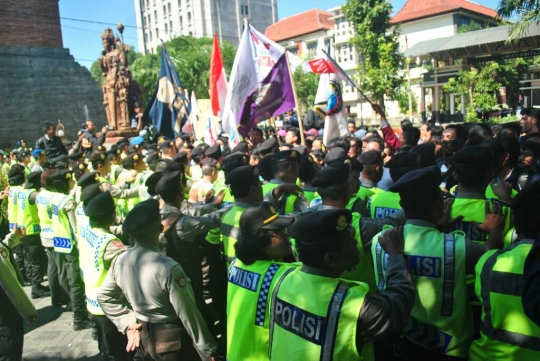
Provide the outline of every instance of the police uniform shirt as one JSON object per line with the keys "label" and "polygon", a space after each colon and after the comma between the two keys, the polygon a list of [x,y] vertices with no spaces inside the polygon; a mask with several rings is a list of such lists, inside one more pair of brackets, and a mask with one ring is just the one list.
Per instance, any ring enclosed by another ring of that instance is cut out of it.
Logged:
{"label": "police uniform shirt", "polygon": [[189,200],[192,202],[205,202],[206,196],[207,193],[214,188],[214,184],[206,179],[199,179],[198,181],[194,182],[190,190],[189,195]]}
{"label": "police uniform shirt", "polygon": [[[293,206],[294,212],[302,212],[308,209],[308,205],[304,196],[303,195],[299,195],[295,201],[295,202]],[[271,203],[274,206],[278,209],[280,208],[280,203],[283,197],[283,193],[279,199],[278,199]],[[277,184],[279,185],[284,183],[283,181],[276,179],[272,179],[269,183],[273,184]],[[273,190],[267,193],[270,195],[270,198],[274,199],[274,198],[272,194]]]}
{"label": "police uniform shirt", "polygon": [[[12,264],[12,259],[10,256],[10,249],[0,241],[0,285],[7,296],[13,305],[22,317],[26,318],[37,313],[36,309],[27,295],[21,285],[22,278],[19,273],[16,265]],[[14,234],[9,233],[6,237],[6,243],[17,244],[13,238],[19,238]]]}
{"label": "police uniform shirt", "polygon": [[[135,246],[119,256],[114,260],[97,296],[99,303],[109,319],[114,322],[120,332],[125,332],[129,325],[135,323],[139,320],[151,323],[176,323],[180,318],[186,331],[201,354],[209,356],[216,353],[217,345],[209,331],[203,318],[196,306],[194,294],[188,279],[180,265],[170,258],[162,254],[156,246],[135,242]],[[132,310],[125,307],[122,302],[123,294],[131,306]]]}

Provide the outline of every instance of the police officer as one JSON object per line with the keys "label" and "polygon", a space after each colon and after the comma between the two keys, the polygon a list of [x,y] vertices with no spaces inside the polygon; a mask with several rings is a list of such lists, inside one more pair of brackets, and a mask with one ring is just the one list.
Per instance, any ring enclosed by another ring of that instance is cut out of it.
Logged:
{"label": "police officer", "polygon": [[117,330],[116,326],[106,317],[97,300],[98,290],[106,276],[115,257],[126,250],[122,242],[115,236],[109,232],[109,228],[115,221],[115,203],[109,192],[102,192],[91,198],[84,209],[85,214],[89,220],[89,224],[83,227],[79,240],[80,264],[81,269],[84,274],[85,290],[88,311],[97,325],[97,340],[102,359],[129,360],[125,347],[127,340],[125,336]]}
{"label": "police officer", "polygon": [[[128,337],[127,351],[138,349],[135,360],[197,360],[197,355],[191,348],[192,341],[204,360],[209,360],[217,354],[217,345],[210,333],[203,318],[197,308],[190,280],[178,263],[161,253],[158,247],[161,225],[158,200],[148,200],[138,204],[128,215],[123,224],[124,232],[134,236],[135,246],[117,257],[113,263],[98,293],[97,299],[104,312],[115,324],[120,332],[126,333]],[[124,297],[130,304],[132,309],[125,308],[123,302]],[[175,181],[180,180],[177,174]]]}
{"label": "police officer", "polygon": [[310,184],[320,169],[319,165],[315,163],[311,156],[305,156],[301,158],[299,166],[299,179],[302,186],[302,190],[308,204],[310,204],[318,195],[315,188]]}
{"label": "police officer", "polygon": [[[390,170],[390,175],[393,182],[397,182],[402,176],[413,170],[419,169],[420,167],[421,156],[419,154],[412,152],[403,152],[394,155],[384,166]],[[381,218],[389,214],[392,214],[401,208],[399,201],[399,194],[396,192],[383,191],[385,192],[375,194],[370,198],[369,203],[370,215],[372,219]]]}
{"label": "police officer", "polygon": [[[466,239],[463,232],[442,233],[438,229],[438,224],[444,223],[443,227],[451,221],[443,219],[444,205],[442,192],[439,187],[441,174],[439,167],[434,166],[408,172],[390,187],[390,191],[400,193],[400,202],[406,215],[407,220],[403,230],[405,242],[404,254],[409,258],[409,271],[417,291],[417,296],[411,315],[403,331],[406,341],[402,348],[405,360],[431,359],[444,360],[466,359],[474,331],[470,299],[463,296],[467,294],[466,275],[474,275],[474,268],[480,257],[491,247],[496,247],[502,238],[505,216],[498,206],[489,212],[481,228],[491,233],[485,246],[474,243]],[[386,282],[385,252],[375,236],[371,250],[374,261],[376,280],[379,291],[383,290]]]}
{"label": "police officer", "polygon": [[218,174],[221,169],[221,166],[218,161],[212,158],[206,158],[201,161],[202,178],[195,182],[191,188],[189,196],[191,202],[199,203],[204,201],[208,192],[214,188],[214,184],[218,178]]}
{"label": "police officer", "polygon": [[[383,175],[384,153],[374,150],[364,152],[360,155],[359,160],[363,167],[362,173],[360,179],[361,185],[357,194],[358,197],[367,205],[370,197],[375,194],[383,192],[383,190],[377,187],[377,183],[381,180]],[[367,207],[368,212],[371,211]]]}
{"label": "police officer", "polygon": [[[0,241],[0,305],[1,303],[0,312],[0,361],[18,361],[22,359],[24,332],[23,319],[34,322],[38,313],[22,287],[23,280],[15,262],[10,247]],[[7,235],[7,243],[11,246],[16,245],[22,235],[20,228]]]}
{"label": "police officer", "polygon": [[231,361],[238,360],[247,360],[264,359],[268,357],[268,344],[270,295],[275,284],[282,274],[293,266],[277,261],[291,255],[291,247],[285,230],[295,219],[291,217],[278,216],[272,206],[266,202],[261,202],[246,209],[240,218],[240,226],[241,234],[238,241],[234,246],[237,258],[233,261],[228,273],[227,318],[228,337],[227,344],[227,359]]}
{"label": "police officer", "polygon": [[523,310],[521,299],[523,284],[523,272],[526,259],[533,247],[534,240],[540,232],[540,208],[540,182],[536,181],[524,188],[512,201],[512,207],[518,240],[503,251],[495,250],[487,252],[480,260],[476,266],[476,294],[483,307],[480,338],[472,342],[468,355],[470,360],[502,359],[509,360],[531,360],[540,358],[538,339],[540,332],[540,327],[529,318]]}
{"label": "police officer", "polygon": [[263,185],[263,194],[266,194],[272,191],[273,196],[279,199],[276,209],[277,212],[282,215],[303,211],[308,208],[308,205],[305,197],[300,193],[288,193],[286,192],[279,194],[273,191],[281,184],[286,183],[296,183],[298,178],[299,170],[300,154],[294,150],[285,150],[277,153],[273,156],[272,163],[272,171],[273,177],[268,184]]}
{"label": "police officer", "polygon": [[293,224],[291,235],[297,242],[302,267],[287,271],[277,281],[271,295],[269,352],[270,360],[351,360],[355,359],[374,360],[373,341],[401,328],[408,317],[414,301],[414,290],[403,254],[404,241],[399,231],[385,232],[380,241],[388,253],[388,267],[391,273],[386,290],[378,295],[370,295],[367,284],[339,279],[343,272],[358,263],[359,257],[350,223],[352,219],[351,211],[344,209],[331,209],[310,213]]}

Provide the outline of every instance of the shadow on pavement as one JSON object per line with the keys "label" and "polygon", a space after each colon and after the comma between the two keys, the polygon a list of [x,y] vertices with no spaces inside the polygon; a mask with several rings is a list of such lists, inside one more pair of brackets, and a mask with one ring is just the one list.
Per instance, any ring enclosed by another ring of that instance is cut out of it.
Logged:
{"label": "shadow on pavement", "polygon": [[[41,357],[25,357],[21,360],[26,361],[72,361],[73,359],[74,358],[64,357],[55,356],[47,357],[43,357],[39,356]],[[93,356],[89,356],[77,357],[77,361],[96,361],[100,360],[99,355],[97,354]]]}
{"label": "shadow on pavement", "polygon": [[45,307],[38,310],[38,315],[36,321],[30,324],[25,324],[25,334],[34,330],[46,324],[54,321],[59,318],[62,313],[65,312],[65,309],[50,305]]}

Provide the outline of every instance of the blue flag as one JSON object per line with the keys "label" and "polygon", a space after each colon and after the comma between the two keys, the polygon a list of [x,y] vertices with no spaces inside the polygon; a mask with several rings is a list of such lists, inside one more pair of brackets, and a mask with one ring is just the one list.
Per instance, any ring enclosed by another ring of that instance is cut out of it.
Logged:
{"label": "blue flag", "polygon": [[161,56],[161,67],[157,82],[156,91],[149,103],[145,114],[145,118],[150,120],[154,127],[163,135],[171,139],[180,133],[183,126],[187,120],[191,109],[191,107],[175,69],[171,59],[164,45],[163,44]]}

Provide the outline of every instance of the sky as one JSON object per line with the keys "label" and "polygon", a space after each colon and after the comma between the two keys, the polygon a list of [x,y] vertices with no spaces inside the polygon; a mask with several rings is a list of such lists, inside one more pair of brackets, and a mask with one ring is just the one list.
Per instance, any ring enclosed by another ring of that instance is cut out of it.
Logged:
{"label": "sky", "polygon": [[[116,24],[121,23],[125,24],[124,38],[125,42],[138,48],[135,14],[134,0],[59,0],[64,47],[70,49],[71,53],[80,64],[89,68],[93,62],[101,55],[102,48],[100,36],[104,29],[109,26],[115,30]],[[299,13],[317,7],[326,10],[343,4],[346,0],[278,0],[278,15],[279,19]],[[395,12],[399,11],[406,0],[391,0]],[[493,0],[475,0],[480,4],[493,7]],[[259,29],[262,33],[266,29]]]}

